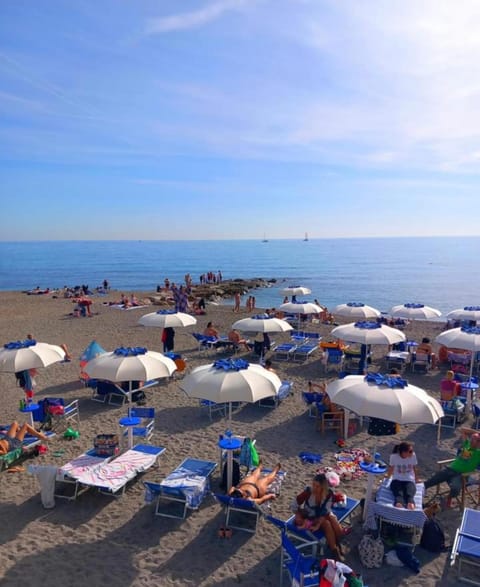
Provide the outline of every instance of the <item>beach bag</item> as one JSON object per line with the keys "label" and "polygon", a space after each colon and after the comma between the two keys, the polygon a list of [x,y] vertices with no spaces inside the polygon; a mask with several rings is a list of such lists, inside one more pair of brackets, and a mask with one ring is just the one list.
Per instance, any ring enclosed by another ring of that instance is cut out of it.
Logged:
{"label": "beach bag", "polygon": [[424,524],[420,544],[421,547],[430,552],[438,553],[445,550],[445,537],[443,529],[439,523],[435,518],[430,518]]}
{"label": "beach bag", "polygon": [[94,448],[96,456],[113,456],[117,454],[119,450],[119,439],[117,434],[100,434],[95,437],[94,442]]}
{"label": "beach bag", "polygon": [[382,539],[380,537],[376,538],[370,535],[364,535],[361,540],[358,546],[359,555],[362,565],[367,568],[379,568],[382,566],[384,554],[384,547]]}

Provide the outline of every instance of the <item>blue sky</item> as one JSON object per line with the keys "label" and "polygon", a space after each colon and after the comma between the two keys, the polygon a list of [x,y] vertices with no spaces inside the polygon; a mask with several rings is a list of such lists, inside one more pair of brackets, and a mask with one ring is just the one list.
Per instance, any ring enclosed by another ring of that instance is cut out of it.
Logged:
{"label": "blue sky", "polygon": [[479,195],[480,134],[480,3],[476,0],[361,0],[74,0],[2,0],[0,11],[0,186],[2,197],[0,240],[113,239],[178,239],[275,238],[330,237],[480,234]]}

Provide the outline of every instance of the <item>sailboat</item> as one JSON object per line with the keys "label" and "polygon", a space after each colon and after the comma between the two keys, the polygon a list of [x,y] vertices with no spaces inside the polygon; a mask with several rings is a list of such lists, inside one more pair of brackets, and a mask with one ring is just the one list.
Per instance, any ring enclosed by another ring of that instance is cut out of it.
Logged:
{"label": "sailboat", "polygon": [[262,240],[263,243],[265,243],[269,242],[267,238],[266,239],[266,235],[265,232]]}
{"label": "sailboat", "polygon": [[307,231],[306,233],[305,231],[305,236],[303,240],[304,240],[304,242],[308,241],[309,240],[308,235]]}

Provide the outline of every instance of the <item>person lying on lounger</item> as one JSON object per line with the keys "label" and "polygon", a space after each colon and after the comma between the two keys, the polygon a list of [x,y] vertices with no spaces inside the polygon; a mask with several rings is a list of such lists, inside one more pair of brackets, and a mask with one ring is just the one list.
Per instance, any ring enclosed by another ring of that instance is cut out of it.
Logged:
{"label": "person lying on lounger", "polygon": [[275,479],[281,468],[280,462],[278,463],[273,471],[262,475],[262,466],[260,465],[242,479],[235,488],[234,486],[229,490],[228,495],[238,498],[248,499],[258,504],[261,504],[269,500],[272,500],[276,498],[275,494],[268,491],[268,488]]}
{"label": "person lying on lounger", "polygon": [[47,436],[37,431],[33,427],[26,423],[21,426],[17,422],[13,422],[6,433],[0,433],[0,456],[21,447],[24,439],[27,433],[42,440],[48,440]]}

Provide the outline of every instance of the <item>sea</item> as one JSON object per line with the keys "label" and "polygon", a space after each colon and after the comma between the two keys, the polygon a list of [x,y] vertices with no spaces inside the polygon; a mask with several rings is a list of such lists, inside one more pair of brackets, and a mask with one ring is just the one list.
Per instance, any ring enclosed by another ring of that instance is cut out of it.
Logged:
{"label": "sea", "polygon": [[182,283],[187,272],[197,284],[202,273],[221,271],[224,279],[260,277],[275,280],[271,287],[254,290],[258,308],[278,307],[283,300],[282,288],[292,285],[302,285],[311,289],[312,295],[302,297],[299,301],[318,301],[329,308],[345,302],[362,302],[387,313],[394,304],[421,303],[438,309],[443,313],[469,305],[480,305],[480,237],[406,237],[401,238],[322,239],[250,240],[194,241],[56,241],[0,242],[0,291],[23,291],[35,288],[59,288],[87,284],[92,290],[106,279],[114,290],[129,292],[153,291],[168,278],[171,282]]}

